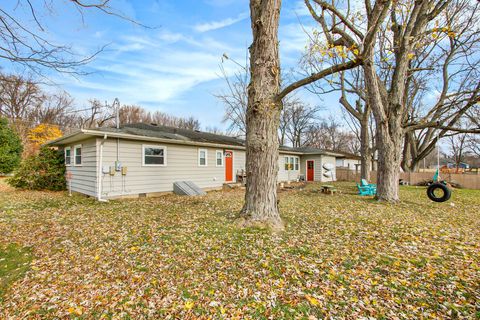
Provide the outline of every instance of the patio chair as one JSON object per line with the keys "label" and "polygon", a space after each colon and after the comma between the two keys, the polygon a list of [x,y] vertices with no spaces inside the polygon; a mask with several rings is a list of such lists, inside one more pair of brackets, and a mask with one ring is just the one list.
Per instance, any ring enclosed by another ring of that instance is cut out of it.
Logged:
{"label": "patio chair", "polygon": [[364,196],[371,196],[376,194],[376,184],[370,184],[365,180],[367,179],[361,179],[361,183],[359,185],[357,182],[357,186],[359,193],[357,194]]}

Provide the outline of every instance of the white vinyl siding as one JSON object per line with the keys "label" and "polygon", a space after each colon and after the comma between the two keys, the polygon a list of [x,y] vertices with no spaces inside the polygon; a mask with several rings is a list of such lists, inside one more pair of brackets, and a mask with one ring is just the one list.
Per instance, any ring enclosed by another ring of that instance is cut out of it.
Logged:
{"label": "white vinyl siding", "polygon": [[[331,179],[324,177],[323,174],[325,170],[323,168],[323,164],[330,163],[334,166],[336,162],[335,157],[331,156],[323,155],[303,155],[300,160],[301,170],[301,174],[307,177],[306,172],[306,160],[314,160],[314,181],[318,181],[322,182],[331,181]],[[334,177],[336,176],[334,173]]]}
{"label": "white vinyl siding", "polygon": [[293,181],[297,180],[300,174],[300,166],[296,164],[298,164],[300,160],[298,156],[296,156],[281,154],[279,157],[279,165],[278,180],[279,182],[286,181]]}
{"label": "white vinyl siding", "polygon": [[[213,165],[198,167],[198,147],[172,144],[164,144],[168,152],[168,166],[143,166],[139,156],[142,152],[142,141],[120,140],[119,159],[123,166],[127,168],[127,174],[123,177],[120,172],[115,172],[114,177],[107,174],[102,174],[102,196],[106,198],[124,195],[133,195],[144,193],[168,192],[173,191],[173,183],[177,181],[192,181],[201,188],[221,188],[225,180],[225,168]],[[117,158],[116,140],[112,139],[108,139],[104,142],[103,161],[103,166],[113,166]],[[207,163],[211,164],[215,162],[216,148],[201,148],[207,150]],[[237,156],[237,151],[234,149],[234,160]]]}
{"label": "white vinyl siding", "polygon": [[97,180],[96,178],[97,174],[97,163],[96,156],[97,152],[96,139],[92,138],[82,141],[81,158],[82,166],[77,166],[73,165],[75,160],[74,153],[75,145],[68,145],[64,147],[64,150],[70,148],[71,156],[71,165],[66,167],[66,172],[71,174],[71,187],[73,192],[77,192],[95,197],[96,196]]}
{"label": "white vinyl siding", "polygon": [[234,181],[237,181],[237,173],[241,172],[243,170],[244,172],[246,165],[246,155],[245,151],[241,150],[234,150],[233,153],[233,177]]}
{"label": "white vinyl siding", "polygon": [[[117,146],[117,139],[90,138],[81,141],[81,158],[82,166],[67,166],[66,171],[72,174],[72,191],[96,197],[100,183],[97,179],[98,174],[102,180],[102,198],[108,198],[126,195],[150,194],[152,193],[173,191],[173,183],[177,181],[192,181],[203,189],[220,188],[225,181],[225,159],[222,157],[222,167],[216,166],[219,151],[224,152],[214,147],[199,148],[196,146],[165,143],[161,146],[152,144],[156,147],[164,147],[165,165],[167,161],[167,149],[168,151],[168,166],[143,166],[143,145],[150,145],[142,141],[120,139]],[[281,153],[278,158],[278,181],[296,181],[301,173],[305,176],[305,160],[310,159],[315,160],[315,181],[321,181],[322,163],[335,163],[335,157],[303,155],[298,159],[299,163],[297,171],[297,155]],[[233,177],[235,181],[237,172],[245,169],[245,151],[229,148],[225,149],[233,151]],[[101,142],[103,145],[102,168],[114,167],[117,160],[126,169],[127,175],[122,175],[120,171],[113,171],[111,176],[108,170],[104,173],[100,173],[99,153]],[[199,149],[205,150],[205,163],[211,165],[199,167]],[[285,160],[288,156],[288,162],[293,158],[292,170],[285,170]],[[73,165],[74,157],[74,144],[64,146],[64,148],[71,148],[71,160]]]}

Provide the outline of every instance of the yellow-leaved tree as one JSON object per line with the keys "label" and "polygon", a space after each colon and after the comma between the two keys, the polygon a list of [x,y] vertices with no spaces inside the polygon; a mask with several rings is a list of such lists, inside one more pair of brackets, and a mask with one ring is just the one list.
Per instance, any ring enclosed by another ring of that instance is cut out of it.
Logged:
{"label": "yellow-leaved tree", "polygon": [[35,127],[29,130],[28,134],[28,138],[31,143],[37,147],[51,140],[61,137],[63,133],[58,126],[49,124],[42,123]]}

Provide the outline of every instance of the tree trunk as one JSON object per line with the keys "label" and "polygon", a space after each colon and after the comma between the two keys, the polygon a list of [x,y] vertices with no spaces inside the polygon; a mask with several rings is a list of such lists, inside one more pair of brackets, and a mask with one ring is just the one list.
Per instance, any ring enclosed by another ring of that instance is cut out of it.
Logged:
{"label": "tree trunk", "polygon": [[360,145],[361,151],[361,179],[366,179],[364,180],[370,181],[370,173],[371,153],[370,144],[369,129],[368,124],[369,126],[369,112],[366,112],[363,116],[360,122],[360,139],[361,147]]}
{"label": "tree trunk", "polygon": [[250,48],[250,61],[251,79],[248,90],[246,149],[246,164],[247,178],[245,202],[241,215],[243,225],[265,225],[277,229],[283,229],[283,224],[279,214],[277,198],[278,150],[279,149],[278,132],[282,102],[276,98],[280,88],[280,70],[278,50],[278,29],[281,0],[250,0],[251,24],[253,35],[253,42]]}
{"label": "tree trunk", "polygon": [[382,124],[377,124],[377,142],[380,146],[378,153],[377,189],[376,199],[383,201],[395,202],[399,201],[399,171],[401,159],[402,141],[401,127],[396,128],[392,128],[391,124],[384,123]]}
{"label": "tree trunk", "polygon": [[[399,174],[402,152],[402,147],[404,132],[402,125],[401,102],[398,102],[401,97],[398,93],[386,92],[380,83],[372,63],[373,56],[363,66],[365,77],[365,84],[367,92],[367,99],[375,118],[376,124],[376,144],[378,149],[377,188],[376,199],[382,201],[395,202],[399,202]],[[401,91],[396,88],[396,92]]]}

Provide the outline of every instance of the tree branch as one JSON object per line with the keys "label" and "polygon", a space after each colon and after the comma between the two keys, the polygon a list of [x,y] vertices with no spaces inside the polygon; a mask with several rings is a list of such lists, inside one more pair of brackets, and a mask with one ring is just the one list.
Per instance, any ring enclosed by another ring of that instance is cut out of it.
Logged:
{"label": "tree branch", "polygon": [[301,87],[312,83],[316,81],[338,72],[354,68],[361,65],[362,61],[358,59],[357,60],[353,60],[324,69],[319,72],[315,73],[310,76],[295,82],[286,87],[276,96],[276,100],[280,101],[286,96],[293,91]]}

